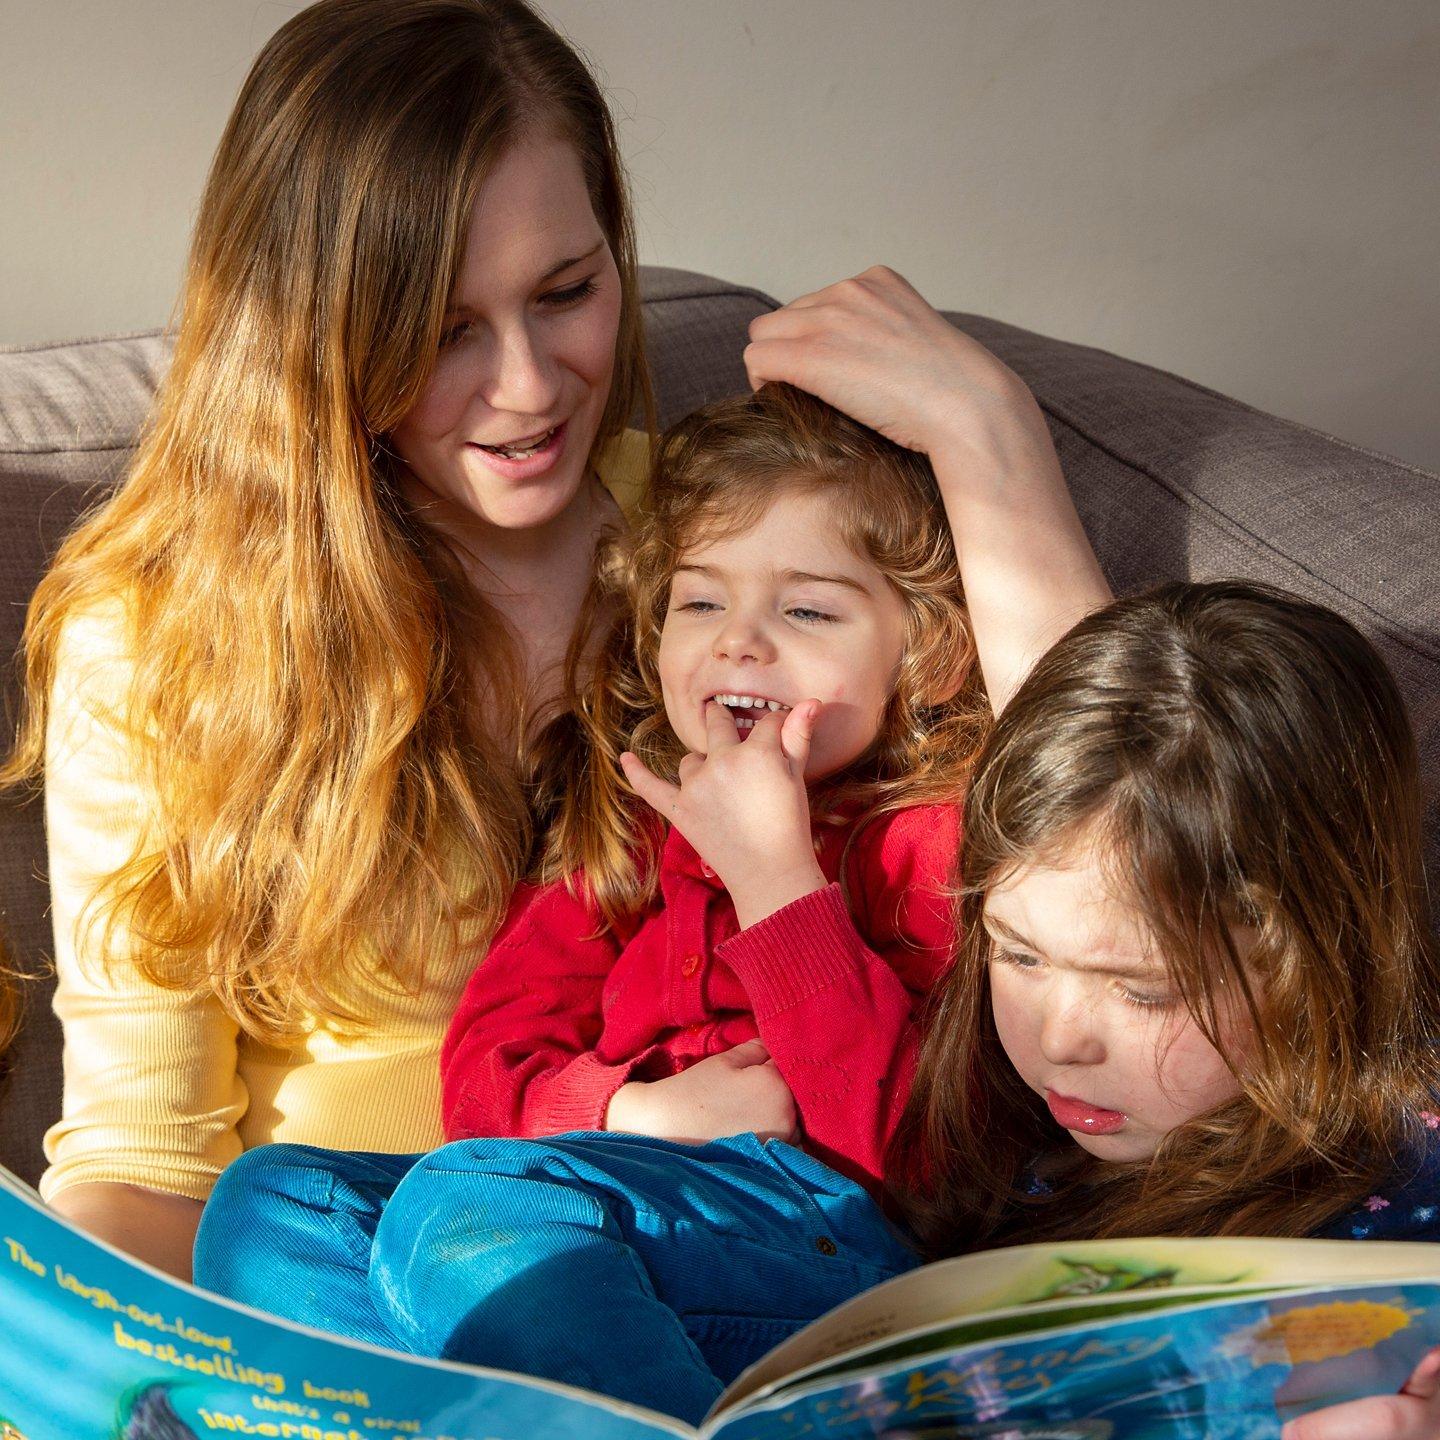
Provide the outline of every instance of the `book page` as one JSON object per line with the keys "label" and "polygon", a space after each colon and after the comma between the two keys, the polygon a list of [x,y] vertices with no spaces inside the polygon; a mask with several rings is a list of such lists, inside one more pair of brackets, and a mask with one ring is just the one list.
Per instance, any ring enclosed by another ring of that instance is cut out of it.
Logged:
{"label": "book page", "polygon": [[960,1440],[1275,1440],[1286,1421],[1324,1406],[1396,1391],[1425,1352],[1440,1342],[1440,1282],[1411,1281],[1350,1284],[1257,1296],[1252,1290],[1144,1315],[1129,1314],[942,1350],[787,1386],[734,1408],[704,1428],[711,1440]]}
{"label": "book page", "polygon": [[930,1327],[1037,1303],[1195,1287],[1208,1290],[1232,1286],[1275,1288],[1366,1280],[1440,1277],[1440,1248],[1423,1243],[1229,1238],[1147,1239],[1018,1246],[929,1264],[872,1289],[814,1322],[744,1373],[719,1400],[711,1415],[717,1417],[746,1397],[790,1375],[883,1340]]}

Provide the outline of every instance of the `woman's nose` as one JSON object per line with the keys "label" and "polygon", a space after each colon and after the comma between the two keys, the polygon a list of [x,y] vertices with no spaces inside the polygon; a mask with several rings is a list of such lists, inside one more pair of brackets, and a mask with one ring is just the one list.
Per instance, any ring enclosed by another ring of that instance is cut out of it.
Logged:
{"label": "woman's nose", "polygon": [[486,401],[493,409],[539,418],[550,418],[553,414],[560,391],[560,369],[541,337],[524,324],[515,324],[498,333],[491,351],[490,363],[491,371],[485,394]]}

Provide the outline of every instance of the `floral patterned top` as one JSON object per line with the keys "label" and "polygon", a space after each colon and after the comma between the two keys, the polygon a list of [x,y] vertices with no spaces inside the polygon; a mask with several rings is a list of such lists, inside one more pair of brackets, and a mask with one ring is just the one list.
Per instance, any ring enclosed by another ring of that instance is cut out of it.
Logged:
{"label": "floral patterned top", "polygon": [[1418,1118],[1423,1126],[1407,1159],[1393,1184],[1368,1197],[1357,1209],[1336,1219],[1319,1232],[1320,1238],[1440,1241],[1440,1113],[1421,1111]]}

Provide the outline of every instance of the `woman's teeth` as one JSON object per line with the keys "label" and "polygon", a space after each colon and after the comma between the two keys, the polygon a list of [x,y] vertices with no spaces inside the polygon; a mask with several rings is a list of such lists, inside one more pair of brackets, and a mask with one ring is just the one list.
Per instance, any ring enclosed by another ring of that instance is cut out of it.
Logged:
{"label": "woman's teeth", "polygon": [[523,444],[501,445],[481,445],[480,448],[513,459],[523,458],[536,452],[549,443],[555,432],[555,426],[550,430],[530,441]]}

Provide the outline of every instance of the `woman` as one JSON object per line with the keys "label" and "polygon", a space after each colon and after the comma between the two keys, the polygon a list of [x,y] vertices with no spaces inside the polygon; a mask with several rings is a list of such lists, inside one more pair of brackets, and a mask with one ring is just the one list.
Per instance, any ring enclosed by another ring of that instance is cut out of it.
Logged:
{"label": "woman", "polygon": [[[574,633],[597,539],[640,496],[645,445],[623,422],[648,407],[630,222],[611,121],[593,80],[571,49],[518,0],[321,0],[282,27],[255,62],[221,142],[198,216],[173,367],[124,485],[70,536],[34,597],[27,623],[27,716],[0,784],[45,779],[66,1083],[64,1117],[49,1133],[43,1195],[79,1225],[175,1274],[188,1276],[194,1228],[217,1174],[242,1149],[274,1139],[400,1153],[439,1142],[438,1047],[462,986],[526,864],[534,836],[515,756],[554,694],[557,664]],[[891,272],[875,270],[756,321],[745,359],[752,382],[789,379],[932,458],[958,538],[975,625],[992,629],[991,696],[1001,698],[1052,636],[1011,632],[1013,613],[1077,613],[1107,597],[1034,402],[1011,372],[952,329]],[[1018,585],[1062,602],[1011,607]]]}

